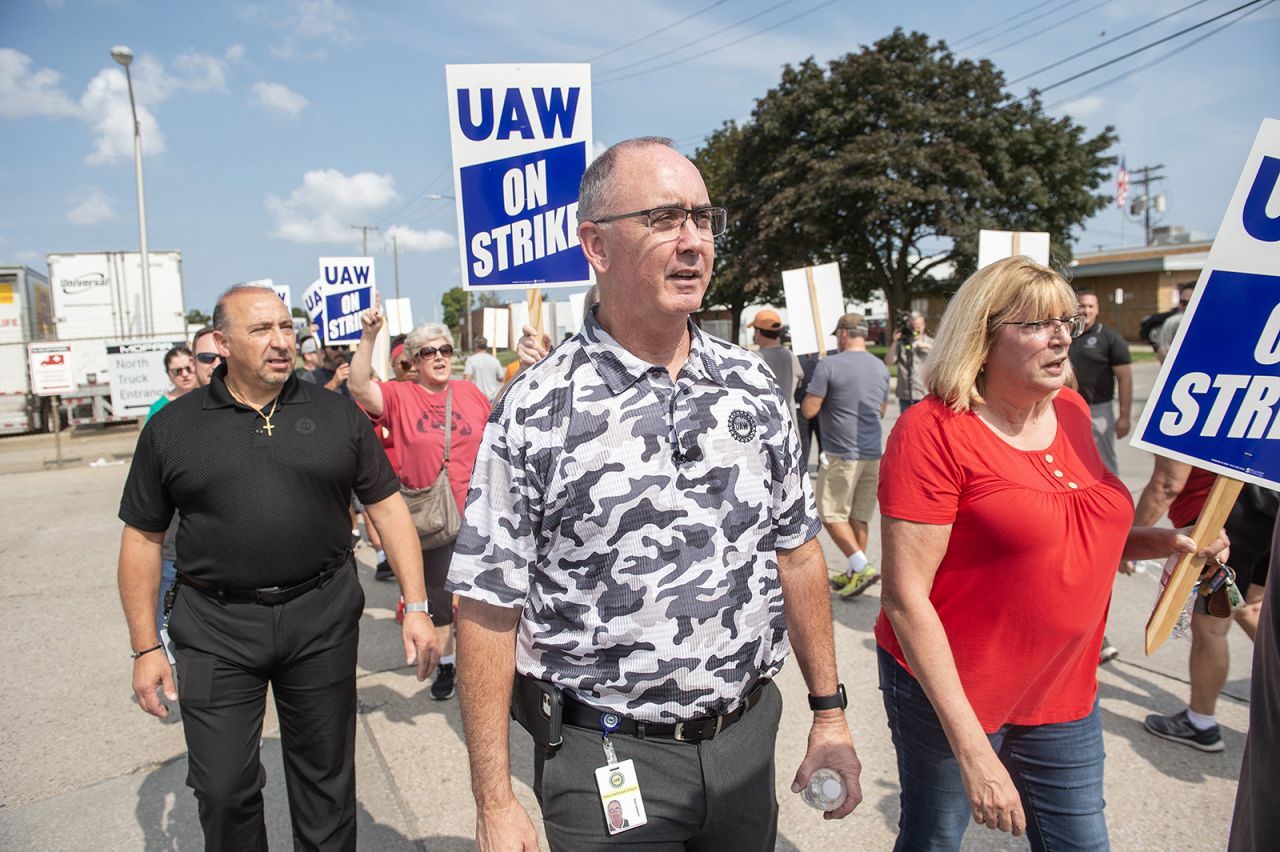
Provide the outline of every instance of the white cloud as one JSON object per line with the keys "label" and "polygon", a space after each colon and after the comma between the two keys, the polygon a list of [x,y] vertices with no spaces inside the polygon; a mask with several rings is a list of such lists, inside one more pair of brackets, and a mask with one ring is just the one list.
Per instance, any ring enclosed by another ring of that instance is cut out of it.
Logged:
{"label": "white cloud", "polygon": [[[116,69],[103,69],[90,82],[80,100],[84,120],[90,128],[95,146],[86,161],[92,164],[108,163],[130,158],[133,153],[133,121],[124,72]],[[144,150],[147,154],[158,154],[166,150],[166,141],[153,115],[143,102],[139,102],[137,108]],[[155,103],[164,98],[156,97],[148,102]],[[143,101],[139,93],[138,101]]]}
{"label": "white cloud", "polygon": [[370,214],[384,207],[398,198],[391,175],[379,175],[372,172],[362,172],[349,176],[333,169],[308,171],[304,176],[302,185],[292,191],[286,200],[270,194],[264,203],[275,222],[271,237],[301,243],[348,243],[358,238],[359,233],[350,226],[366,222]]}
{"label": "white cloud", "polygon": [[1084,117],[1097,113],[1105,104],[1105,100],[1097,95],[1089,95],[1068,102],[1052,111],[1059,114],[1080,117]]}
{"label": "white cloud", "polygon": [[29,56],[11,48],[0,48],[0,118],[24,118],[30,116],[50,116],[54,117],[73,116],[79,112],[77,106],[60,88],[61,75],[50,69],[31,70],[32,61]]}
{"label": "white cloud", "polygon": [[385,245],[389,247],[391,239],[394,235],[399,250],[405,251],[428,252],[456,247],[456,240],[451,233],[438,229],[418,230],[402,225],[394,225],[386,229]]}
{"label": "white cloud", "polygon": [[246,53],[246,48],[241,44],[237,43],[228,48],[224,55],[227,60],[236,64],[243,59]]}
{"label": "white cloud", "polygon": [[263,82],[259,81],[253,84],[251,88],[253,95],[253,102],[257,105],[270,111],[295,119],[309,104],[309,100],[302,95],[291,90],[282,84]]}
{"label": "white cloud", "polygon": [[302,38],[325,38],[340,42],[348,38],[348,24],[351,13],[336,0],[297,0],[296,5],[297,20],[296,29],[297,35]]}
{"label": "white cloud", "polygon": [[[160,61],[149,55],[138,56],[131,66],[136,104],[145,154],[152,155],[166,151],[166,140],[152,110],[180,91],[200,92],[226,91],[227,58],[220,58],[196,52],[186,52],[173,61],[179,73],[170,73]],[[119,67],[106,67],[91,80],[80,99],[81,117],[91,129],[95,147],[86,159],[91,164],[108,163],[131,158],[133,149],[133,122],[125,73]],[[237,53],[234,46],[227,54]]]}
{"label": "white cloud", "polygon": [[[279,3],[272,4],[264,3],[242,6],[235,13],[244,20],[263,25],[283,33],[282,38],[268,49],[271,54],[281,59],[291,59],[301,55],[308,41],[348,46],[356,40],[352,30],[356,21],[347,7],[337,0],[293,0],[288,5]],[[321,58],[324,54],[323,47],[307,51],[307,55]]]}
{"label": "white cloud", "polygon": [[90,187],[76,195],[68,197],[68,203],[76,204],[67,212],[67,220],[73,224],[84,225],[92,225],[112,218],[115,214],[109,198],[100,188]]}

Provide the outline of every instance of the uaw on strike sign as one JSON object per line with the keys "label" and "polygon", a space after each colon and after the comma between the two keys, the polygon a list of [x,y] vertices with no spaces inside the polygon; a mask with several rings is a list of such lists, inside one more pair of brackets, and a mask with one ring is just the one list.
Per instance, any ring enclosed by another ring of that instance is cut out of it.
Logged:
{"label": "uaw on strike sign", "polygon": [[590,285],[592,276],[577,239],[577,203],[579,184],[592,150],[589,64],[527,64],[523,65],[448,65],[446,74],[463,287],[473,289]]}
{"label": "uaw on strike sign", "polygon": [[1264,120],[1176,337],[1143,414],[1133,445],[1236,479],[1280,490],[1280,120]]}

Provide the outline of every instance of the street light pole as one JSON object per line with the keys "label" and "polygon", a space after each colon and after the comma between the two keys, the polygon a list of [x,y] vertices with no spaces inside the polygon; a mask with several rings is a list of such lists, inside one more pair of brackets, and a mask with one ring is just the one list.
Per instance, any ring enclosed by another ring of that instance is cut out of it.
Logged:
{"label": "street light pole", "polygon": [[133,53],[127,46],[116,46],[111,49],[112,58],[125,68],[127,83],[134,128],[134,143],[136,190],[137,194],[141,272],[142,276],[143,318],[143,333],[148,336],[154,333],[154,319],[152,309],[152,295],[150,283],[143,170],[140,128],[131,78],[130,65],[133,59]]}

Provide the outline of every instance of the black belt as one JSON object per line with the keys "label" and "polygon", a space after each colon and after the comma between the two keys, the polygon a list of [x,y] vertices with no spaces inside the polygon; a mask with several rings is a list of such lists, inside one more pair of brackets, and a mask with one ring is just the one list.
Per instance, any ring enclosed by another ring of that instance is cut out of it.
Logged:
{"label": "black belt", "polygon": [[265,606],[274,606],[284,604],[314,589],[322,586],[352,559],[352,551],[348,549],[315,576],[299,584],[287,588],[273,587],[257,589],[231,589],[218,587],[194,578],[184,572],[178,572],[176,578],[178,584],[186,585],[222,602],[253,603]]}
{"label": "black belt", "polygon": [[631,735],[639,739],[654,738],[670,739],[681,742],[698,743],[710,740],[743,718],[761,700],[768,679],[761,681],[740,705],[728,713],[675,723],[661,723],[641,721],[618,716],[575,700],[566,693],[564,697],[562,716],[564,724],[602,732],[601,716],[612,715],[622,720],[612,733]]}

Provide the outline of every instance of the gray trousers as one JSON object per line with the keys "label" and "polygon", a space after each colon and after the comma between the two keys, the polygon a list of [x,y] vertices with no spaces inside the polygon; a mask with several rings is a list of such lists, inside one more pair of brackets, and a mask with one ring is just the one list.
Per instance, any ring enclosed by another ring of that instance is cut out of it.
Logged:
{"label": "gray trousers", "polygon": [[1093,438],[1104,463],[1114,474],[1119,475],[1115,433],[1116,416],[1114,402],[1110,401],[1090,404]]}
{"label": "gray trousers", "polygon": [[605,764],[601,732],[568,726],[563,728],[563,745],[550,758],[536,755],[534,789],[542,809],[547,838],[553,852],[589,852],[593,850],[644,850],[648,852],[719,852],[767,852],[775,848],[778,810],[774,784],[774,748],[783,703],[777,686],[769,682],[758,704],[734,725],[710,741],[692,745],[665,739],[639,739],[624,734],[611,737],[619,760],[633,759],[648,823],[610,837],[595,780],[595,770]]}

